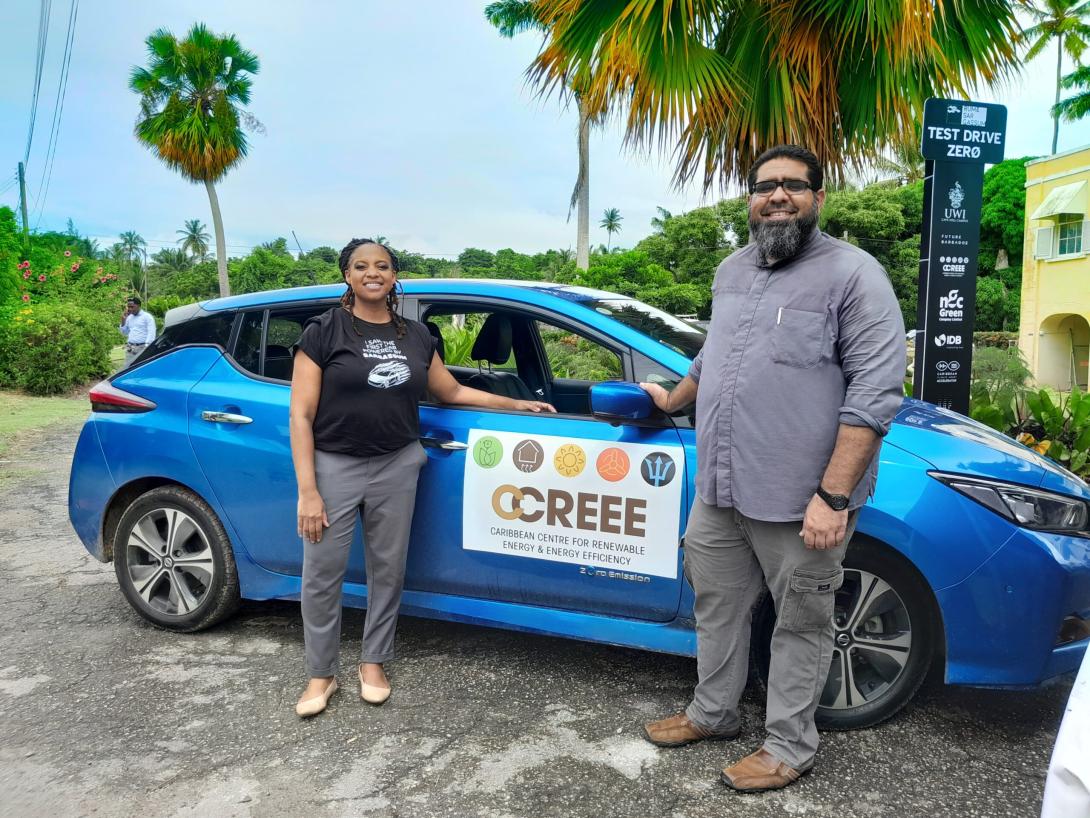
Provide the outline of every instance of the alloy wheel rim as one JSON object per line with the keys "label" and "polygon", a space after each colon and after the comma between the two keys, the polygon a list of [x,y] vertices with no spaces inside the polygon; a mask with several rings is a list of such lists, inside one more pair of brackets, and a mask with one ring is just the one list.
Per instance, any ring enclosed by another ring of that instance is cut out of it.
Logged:
{"label": "alloy wheel rim", "polygon": [[201,605],[217,573],[211,547],[203,530],[187,512],[172,508],[157,508],[146,513],[134,525],[126,541],[127,555],[126,565],[130,583],[145,605],[160,614],[168,616],[183,616],[191,613]]}
{"label": "alloy wheel rim", "polygon": [[845,569],[843,585],[836,595],[834,614],[833,654],[829,675],[820,699],[821,706],[832,710],[848,710],[881,699],[903,674],[910,655],[912,644],[911,622],[907,606],[891,585],[877,575],[859,569]]}

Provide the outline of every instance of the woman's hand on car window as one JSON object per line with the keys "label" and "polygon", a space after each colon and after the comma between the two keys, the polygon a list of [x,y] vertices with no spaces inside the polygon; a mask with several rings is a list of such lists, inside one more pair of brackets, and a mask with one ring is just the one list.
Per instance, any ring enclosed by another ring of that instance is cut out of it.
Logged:
{"label": "woman's hand on car window", "polygon": [[317,492],[300,493],[297,508],[298,519],[297,532],[306,542],[315,543],[320,542],[324,529],[330,525],[322,498]]}
{"label": "woman's hand on car window", "polygon": [[521,411],[528,411],[538,413],[542,412],[551,413],[556,413],[556,409],[550,404],[546,402],[530,400],[514,400],[515,405],[514,409]]}

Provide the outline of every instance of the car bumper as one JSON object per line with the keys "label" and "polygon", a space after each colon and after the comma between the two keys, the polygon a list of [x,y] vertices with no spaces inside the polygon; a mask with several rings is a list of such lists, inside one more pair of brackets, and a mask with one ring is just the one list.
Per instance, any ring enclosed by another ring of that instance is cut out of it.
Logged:
{"label": "car bumper", "polygon": [[74,452],[69,483],[68,503],[69,519],[77,535],[91,555],[105,563],[109,558],[105,551],[102,535],[103,514],[117,487],[106,460],[93,419],[84,424]]}
{"label": "car bumper", "polygon": [[951,684],[1010,687],[1028,687],[1077,669],[1090,642],[1086,637],[1064,642],[1059,635],[1066,617],[1078,617],[1090,621],[1090,539],[1018,530],[1003,547],[964,580],[935,594],[943,614],[947,646],[946,681]]}

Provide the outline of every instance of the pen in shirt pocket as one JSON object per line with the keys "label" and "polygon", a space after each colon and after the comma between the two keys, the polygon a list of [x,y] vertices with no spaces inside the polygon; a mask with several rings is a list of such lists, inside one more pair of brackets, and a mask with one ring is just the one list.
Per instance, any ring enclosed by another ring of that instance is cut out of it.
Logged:
{"label": "pen in shirt pocket", "polygon": [[779,309],[778,307],[777,319],[776,324],[779,325],[781,324],[782,315],[783,309],[781,306]]}

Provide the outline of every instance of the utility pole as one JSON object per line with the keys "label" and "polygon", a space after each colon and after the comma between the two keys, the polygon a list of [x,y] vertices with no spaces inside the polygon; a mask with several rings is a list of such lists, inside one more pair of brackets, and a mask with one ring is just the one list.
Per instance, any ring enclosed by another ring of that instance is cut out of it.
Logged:
{"label": "utility pole", "polygon": [[24,164],[20,161],[18,164],[18,177],[20,192],[20,205],[23,225],[24,241],[29,242],[29,229],[27,211],[25,181]]}

